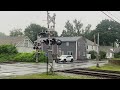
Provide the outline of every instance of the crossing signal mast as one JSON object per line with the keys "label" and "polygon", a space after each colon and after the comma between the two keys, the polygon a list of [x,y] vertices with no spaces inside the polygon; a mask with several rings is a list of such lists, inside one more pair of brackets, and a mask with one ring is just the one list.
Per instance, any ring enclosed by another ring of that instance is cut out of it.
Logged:
{"label": "crossing signal mast", "polygon": [[[47,39],[45,40],[43,40],[43,42],[38,41],[34,43],[34,49],[36,49],[36,52],[41,49],[41,48],[37,46],[42,44],[40,43],[46,43],[44,44],[48,45],[47,54],[47,75],[49,70],[48,69],[49,64],[51,66],[50,70],[53,72],[54,71],[53,64],[53,58],[52,61],[52,65],[48,62],[50,62],[50,55],[51,57],[53,53],[52,49],[51,51],[51,46],[56,44],[57,45],[61,45],[62,43],[62,41],[58,39],[54,38],[51,38],[51,32],[55,31],[55,16],[56,16],[54,13],[53,17],[50,16],[48,10],[47,13],[47,31],[43,32],[38,34],[40,40],[41,36],[45,36],[46,37],[47,35]],[[50,27],[50,23],[54,24]],[[36,62],[38,59],[37,57]],[[52,53],[50,52],[52,51]],[[41,44],[38,44],[39,43]]]}

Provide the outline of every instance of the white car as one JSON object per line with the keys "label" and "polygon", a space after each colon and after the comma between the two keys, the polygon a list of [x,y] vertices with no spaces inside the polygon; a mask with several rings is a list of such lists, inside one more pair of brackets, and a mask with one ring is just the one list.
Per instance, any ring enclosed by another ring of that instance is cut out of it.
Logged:
{"label": "white car", "polygon": [[72,55],[62,55],[58,58],[58,62],[73,62],[73,60],[74,60]]}

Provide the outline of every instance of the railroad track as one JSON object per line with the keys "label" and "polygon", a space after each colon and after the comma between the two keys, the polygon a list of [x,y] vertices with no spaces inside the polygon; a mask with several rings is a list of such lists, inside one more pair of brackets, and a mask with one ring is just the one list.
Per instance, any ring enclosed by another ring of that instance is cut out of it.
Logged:
{"label": "railroad track", "polygon": [[76,69],[63,70],[59,70],[55,71],[58,72],[71,73],[81,75],[86,75],[93,76],[106,78],[113,79],[120,79],[120,72],[119,71],[115,71],[103,70],[87,69],[88,68],[74,68]]}

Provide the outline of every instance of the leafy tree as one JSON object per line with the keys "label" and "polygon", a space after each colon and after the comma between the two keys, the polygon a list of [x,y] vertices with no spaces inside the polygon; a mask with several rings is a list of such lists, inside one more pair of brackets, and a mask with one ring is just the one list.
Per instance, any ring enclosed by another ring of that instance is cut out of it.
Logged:
{"label": "leafy tree", "polygon": [[98,33],[99,31],[100,38],[99,43],[100,41],[100,45],[104,45],[109,46],[113,45],[113,44],[116,40],[116,39],[120,40],[120,24],[117,22],[105,19],[106,20],[103,20],[97,25],[95,30],[91,31],[90,33],[85,36],[87,38],[93,41],[94,37],[92,36],[96,35],[96,38]]}
{"label": "leafy tree", "polygon": [[82,33],[81,27],[82,28],[83,27],[83,23],[80,22],[82,21],[77,21],[76,18],[73,22],[75,26],[74,28],[76,32],[76,36],[80,36]]}
{"label": "leafy tree", "polygon": [[67,35],[67,34],[66,30],[63,30],[61,36],[66,37]]}
{"label": "leafy tree", "polygon": [[73,26],[69,21],[69,19],[66,23],[65,27],[67,32],[67,36],[75,36],[73,35],[77,32],[74,31],[74,27]]}
{"label": "leafy tree", "polygon": [[44,27],[39,26],[41,25],[33,24],[34,23],[30,24],[27,28],[26,26],[24,33],[26,37],[27,36],[33,41],[35,41],[37,39],[37,35],[42,32],[44,32],[48,29]]}
{"label": "leafy tree", "polygon": [[[24,34],[27,36],[33,41],[37,40],[37,36],[39,33],[47,31],[47,28],[45,27],[39,26],[41,25],[33,24],[34,23],[31,24],[27,27],[25,29]],[[54,37],[58,36],[58,35],[57,31],[51,31],[51,36],[55,36]]]}
{"label": "leafy tree", "polygon": [[10,36],[22,36],[23,34],[22,29],[15,29],[10,31]]}
{"label": "leafy tree", "polygon": [[5,33],[0,32],[0,36],[6,36]]}

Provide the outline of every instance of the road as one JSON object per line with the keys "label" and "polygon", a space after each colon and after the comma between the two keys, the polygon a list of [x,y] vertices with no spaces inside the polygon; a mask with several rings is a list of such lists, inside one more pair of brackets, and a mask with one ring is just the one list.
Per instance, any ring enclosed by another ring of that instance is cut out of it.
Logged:
{"label": "road", "polygon": [[[16,63],[12,64],[0,64],[0,77],[1,79],[7,77],[11,76],[12,75],[23,75],[28,74],[41,73],[46,72],[46,63]],[[96,62],[94,61],[89,61],[85,62],[75,62],[71,63],[69,62],[62,64],[64,63],[58,63],[60,64],[54,63],[54,70],[61,70],[65,69],[78,68],[83,68],[93,66],[97,65],[96,64]],[[104,61],[99,63],[101,64],[99,65],[102,65],[108,62]]]}

